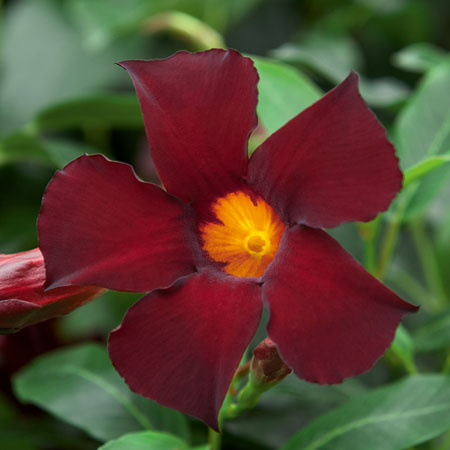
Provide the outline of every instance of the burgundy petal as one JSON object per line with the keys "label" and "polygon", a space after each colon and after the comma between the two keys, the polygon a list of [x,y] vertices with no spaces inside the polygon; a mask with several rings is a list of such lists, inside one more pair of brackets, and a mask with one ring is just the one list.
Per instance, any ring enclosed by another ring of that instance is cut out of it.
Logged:
{"label": "burgundy petal", "polygon": [[46,189],[38,222],[40,245],[46,262],[48,286],[55,287],[70,284],[91,284],[111,289],[140,292],[168,286],[178,278],[194,271],[183,205],[156,186],[138,180],[131,167],[125,164],[110,161],[100,155],[88,156],[84,155],[66,166],[63,171],[58,171]]}
{"label": "burgundy petal", "polygon": [[286,231],[275,258],[264,274],[263,294],[270,306],[269,336],[278,345],[281,356],[298,376],[312,382],[327,384],[339,383],[345,378],[367,371],[384,352],[392,340],[403,313],[416,311],[416,307],[405,302],[369,274],[335,241],[323,231],[303,226],[296,226]]}
{"label": "burgundy petal", "polygon": [[45,270],[43,257],[39,249],[34,249],[29,251],[8,255],[0,255],[0,333],[8,333],[17,331],[22,328],[39,322],[65,314],[82,305],[101,294],[104,290],[94,286],[72,287],[58,288],[44,292]]}
{"label": "burgundy petal", "polygon": [[256,331],[262,308],[260,287],[249,279],[234,277],[207,270],[178,282],[172,288],[151,292],[129,310],[121,326],[110,334],[109,353],[116,368],[134,391],[167,406],[199,418],[218,431],[218,413],[244,351]]}
{"label": "burgundy petal", "polygon": [[303,223],[313,227],[334,227],[345,221],[368,221],[387,208],[396,194],[401,189],[402,179],[394,149],[385,136],[385,131],[360,97],[358,90],[358,76],[352,72],[346,80],[267,139],[253,154],[249,164],[249,181],[255,188],[277,211],[284,220],[291,223]]}
{"label": "burgundy petal", "polygon": [[204,200],[205,196],[220,195],[240,185],[241,180],[248,172],[247,142],[249,134],[257,125],[256,109],[258,76],[251,60],[232,50],[213,50],[192,54],[182,50],[166,60],[142,61],[131,60],[120,63],[131,75],[139,98],[151,151],[158,173],[167,191],[186,201]]}

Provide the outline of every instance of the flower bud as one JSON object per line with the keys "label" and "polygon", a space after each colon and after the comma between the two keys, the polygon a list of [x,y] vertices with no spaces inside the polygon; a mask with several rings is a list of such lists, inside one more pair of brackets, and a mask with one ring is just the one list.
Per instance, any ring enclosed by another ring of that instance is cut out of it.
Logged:
{"label": "flower bud", "polygon": [[284,362],[279,355],[275,344],[271,339],[266,338],[255,348],[253,357],[251,361],[251,370],[254,379],[262,383],[280,382],[292,371]]}
{"label": "flower bud", "polygon": [[68,313],[93,299],[106,290],[93,286],[75,286],[61,287],[45,291],[44,287],[45,279],[45,267],[42,252],[37,248],[29,251],[8,255],[0,254],[0,333],[13,333],[27,326]]}

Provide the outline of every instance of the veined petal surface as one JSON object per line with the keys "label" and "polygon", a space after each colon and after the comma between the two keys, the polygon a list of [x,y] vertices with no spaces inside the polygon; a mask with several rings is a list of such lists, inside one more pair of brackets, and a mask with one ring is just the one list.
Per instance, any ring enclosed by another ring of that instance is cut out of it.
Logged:
{"label": "veined petal surface", "polygon": [[219,196],[240,186],[242,178],[246,176],[248,163],[247,148],[248,135],[257,125],[256,109],[258,76],[252,61],[233,50],[214,49],[193,54],[182,50],[166,60],[141,61],[133,60],[120,63],[129,73],[135,85],[142,111],[151,153],[159,175],[168,192],[185,201],[203,201],[215,196]]}
{"label": "veined petal surface", "polygon": [[339,383],[345,378],[367,371],[384,352],[392,340],[400,319],[405,313],[417,310],[415,306],[408,304],[374,278],[335,241],[324,231],[302,226],[296,226],[286,230],[275,258],[264,274],[263,295],[270,308],[270,320],[268,326],[269,337],[277,344],[283,360],[300,377],[308,381],[324,384]]}
{"label": "veined petal surface", "polygon": [[256,331],[262,310],[261,289],[253,280],[226,275],[216,271],[204,270],[177,283],[169,289],[154,291],[143,298],[128,311],[121,326],[110,335],[109,352],[114,365],[133,390],[162,404],[199,418],[218,431],[218,414],[236,369],[248,344]]}
{"label": "veined petal surface", "polygon": [[41,251],[37,248],[28,251],[12,254],[0,254],[0,333],[10,333],[15,332],[27,326],[68,313],[91,300],[101,294],[103,290],[94,286],[74,286],[58,288],[46,291],[44,290],[45,276],[44,260]]}
{"label": "veined petal surface", "polygon": [[268,138],[253,154],[250,161],[248,180],[257,192],[276,210],[283,220],[292,224],[299,223],[315,227],[333,227],[347,221],[368,221],[387,208],[402,186],[402,178],[394,148],[387,139],[383,128],[365,104],[358,91],[358,76],[352,72],[347,79]]}
{"label": "veined petal surface", "polygon": [[44,196],[38,223],[40,246],[45,258],[47,273],[47,287],[54,287],[72,284],[79,285],[90,284],[117,290],[140,292],[168,286],[178,278],[191,273],[195,270],[190,247],[190,236],[185,215],[185,205],[156,186],[139,180],[129,165],[111,161],[100,155],[85,155],[72,162],[56,174],[48,186]]}

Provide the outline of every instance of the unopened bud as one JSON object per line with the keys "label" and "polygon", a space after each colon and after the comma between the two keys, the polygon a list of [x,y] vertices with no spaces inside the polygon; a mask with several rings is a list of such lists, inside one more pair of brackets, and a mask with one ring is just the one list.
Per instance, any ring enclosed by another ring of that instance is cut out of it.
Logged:
{"label": "unopened bud", "polygon": [[284,362],[279,355],[275,344],[271,339],[267,338],[259,344],[254,351],[254,355],[251,361],[251,368],[250,370],[254,379],[262,383],[280,382],[292,371]]}

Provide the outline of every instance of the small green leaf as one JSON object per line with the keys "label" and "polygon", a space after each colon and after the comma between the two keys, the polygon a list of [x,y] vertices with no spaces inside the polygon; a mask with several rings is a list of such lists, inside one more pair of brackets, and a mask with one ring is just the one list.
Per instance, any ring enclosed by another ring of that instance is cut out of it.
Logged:
{"label": "small green leaf", "polygon": [[259,74],[260,80],[258,84],[259,99],[257,109],[258,116],[268,134],[271,134],[321,97],[321,92],[312,82],[296,69],[285,64],[257,57],[252,57]]}
{"label": "small green leaf", "polygon": [[414,72],[423,73],[444,61],[444,59],[449,56],[444,50],[429,43],[425,42],[417,42],[406,47],[393,55],[393,64],[402,69]]}
{"label": "small green leaf", "polygon": [[189,446],[183,441],[177,437],[166,433],[149,431],[149,432],[130,433],[120,437],[120,438],[108,442],[99,448],[98,450],[189,450]]}
{"label": "small green leaf", "polygon": [[107,95],[91,97],[73,100],[51,106],[39,112],[29,126],[34,130],[41,131],[49,131],[71,129],[99,128],[108,129],[112,128],[139,129],[143,129],[143,120],[136,95]]}
{"label": "small green leaf", "polygon": [[14,391],[19,399],[39,406],[63,420],[82,429],[95,438],[104,441],[116,438],[126,433],[145,430],[160,429],[176,433],[184,437],[187,433],[186,421],[181,414],[163,407],[130,391],[122,379],[114,369],[109,359],[105,348],[96,344],[85,344],[77,347],[65,349],[46,354],[38,358],[15,375],[13,382]]}
{"label": "small green leaf", "polygon": [[431,156],[427,158],[419,163],[407,169],[404,174],[403,188],[406,188],[414,182],[420,179],[437,168],[450,161],[450,153],[442,155],[435,156]]}
{"label": "small green leaf", "polygon": [[320,417],[301,430],[283,446],[281,450],[362,450],[401,450],[429,440],[447,431],[450,426],[450,376],[434,374],[432,375],[415,375],[396,383],[356,397],[344,405]]}
{"label": "small green leaf", "polygon": [[427,352],[442,349],[446,349],[450,348],[450,309],[444,313],[432,318],[425,324],[419,328],[414,336],[414,341],[416,348],[420,351]]}

